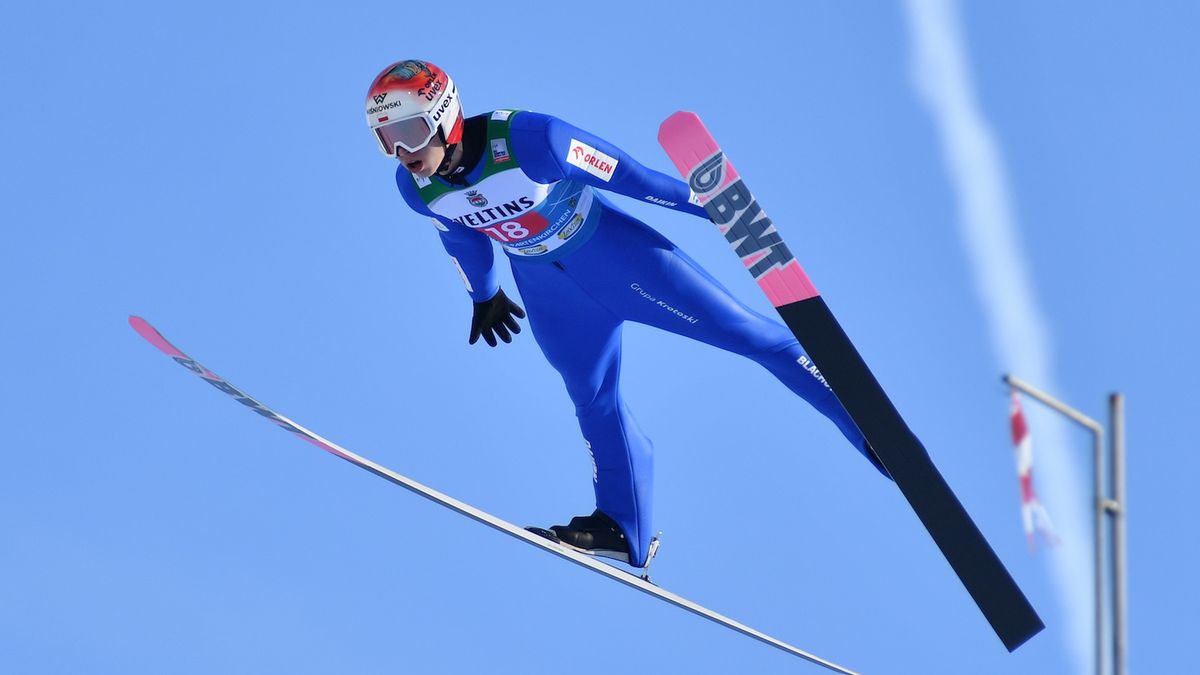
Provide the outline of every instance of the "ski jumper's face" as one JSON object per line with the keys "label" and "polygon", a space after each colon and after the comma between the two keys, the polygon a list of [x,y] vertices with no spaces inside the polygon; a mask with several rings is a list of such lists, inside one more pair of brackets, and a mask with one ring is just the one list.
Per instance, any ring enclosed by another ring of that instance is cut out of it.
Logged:
{"label": "ski jumper's face", "polygon": [[441,139],[435,136],[424,148],[417,152],[410,152],[397,145],[395,152],[397,159],[414,175],[427,179],[433,175],[444,159],[446,148]]}

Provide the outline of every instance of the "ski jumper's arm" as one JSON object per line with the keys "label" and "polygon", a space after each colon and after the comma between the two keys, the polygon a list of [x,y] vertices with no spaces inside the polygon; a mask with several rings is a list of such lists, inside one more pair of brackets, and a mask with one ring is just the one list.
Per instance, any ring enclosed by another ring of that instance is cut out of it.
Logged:
{"label": "ski jumper's arm", "polygon": [[444,247],[461,277],[473,302],[484,302],[494,297],[499,289],[496,271],[492,240],[480,232],[433,213],[420,198],[411,174],[401,165],[397,170],[396,180],[400,193],[412,210],[433,219]]}
{"label": "ski jumper's arm", "polygon": [[690,191],[685,182],[644,166],[609,142],[552,116],[531,112],[522,112],[514,116],[510,129],[513,152],[521,163],[521,167],[529,177],[542,182],[569,179],[633,198],[702,217],[709,218],[703,208],[689,201]]}

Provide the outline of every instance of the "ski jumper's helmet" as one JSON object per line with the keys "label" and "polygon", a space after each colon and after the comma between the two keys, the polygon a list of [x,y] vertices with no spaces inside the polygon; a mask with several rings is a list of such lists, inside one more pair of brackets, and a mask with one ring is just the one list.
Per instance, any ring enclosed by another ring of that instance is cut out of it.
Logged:
{"label": "ski jumper's helmet", "polygon": [[403,60],[388,66],[372,82],[365,101],[368,125],[374,133],[382,152],[394,157],[397,146],[411,152],[418,152],[430,142],[436,133],[451,150],[462,138],[464,119],[456,87],[446,72],[433,64],[417,60]]}

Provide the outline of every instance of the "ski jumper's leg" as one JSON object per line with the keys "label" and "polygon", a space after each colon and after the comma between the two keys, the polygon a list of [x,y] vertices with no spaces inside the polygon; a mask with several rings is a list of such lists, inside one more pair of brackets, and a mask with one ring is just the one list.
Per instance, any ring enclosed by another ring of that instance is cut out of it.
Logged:
{"label": "ski jumper's leg", "polygon": [[578,420],[594,464],[593,480],[597,507],[620,525],[630,545],[631,565],[644,566],[651,538],[653,473],[652,444],[637,425],[620,395],[619,380],[621,357],[621,319],[591,298],[562,268],[546,262],[514,262],[512,269],[528,314],[529,325],[546,358],[562,377],[575,407]]}
{"label": "ski jumper's leg", "polygon": [[617,211],[608,211],[598,233],[574,267],[587,264],[607,267],[608,283],[589,289],[595,298],[625,319],[643,323],[694,339],[749,358],[760,364],[791,390],[832,421],[847,439],[880,471],[886,473],[869,450],[861,433],[789,330],[782,324],[756,312],[734,297],[716,280],[666,238],[641,222]]}

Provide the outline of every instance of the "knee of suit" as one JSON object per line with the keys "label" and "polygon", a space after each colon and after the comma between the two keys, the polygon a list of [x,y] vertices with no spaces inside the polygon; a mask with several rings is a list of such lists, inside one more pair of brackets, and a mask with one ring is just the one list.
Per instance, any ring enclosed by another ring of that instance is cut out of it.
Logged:
{"label": "knee of suit", "polygon": [[772,322],[763,320],[736,322],[715,331],[710,330],[701,340],[719,348],[759,362],[787,349],[797,342],[788,330]]}
{"label": "knee of suit", "polygon": [[576,416],[581,419],[590,418],[601,418],[618,414],[619,402],[615,393],[601,391],[596,393],[588,399],[582,402],[572,397],[575,404]]}
{"label": "knee of suit", "polygon": [[794,337],[789,334],[784,336],[771,336],[770,340],[761,341],[755,348],[742,354],[761,365],[765,366],[774,361],[780,361],[790,366],[795,363],[799,355],[803,354],[798,342]]}
{"label": "knee of suit", "polygon": [[575,406],[577,417],[601,416],[615,413],[619,405],[619,394],[616,375],[614,370],[601,377],[573,378],[564,378],[568,393]]}

